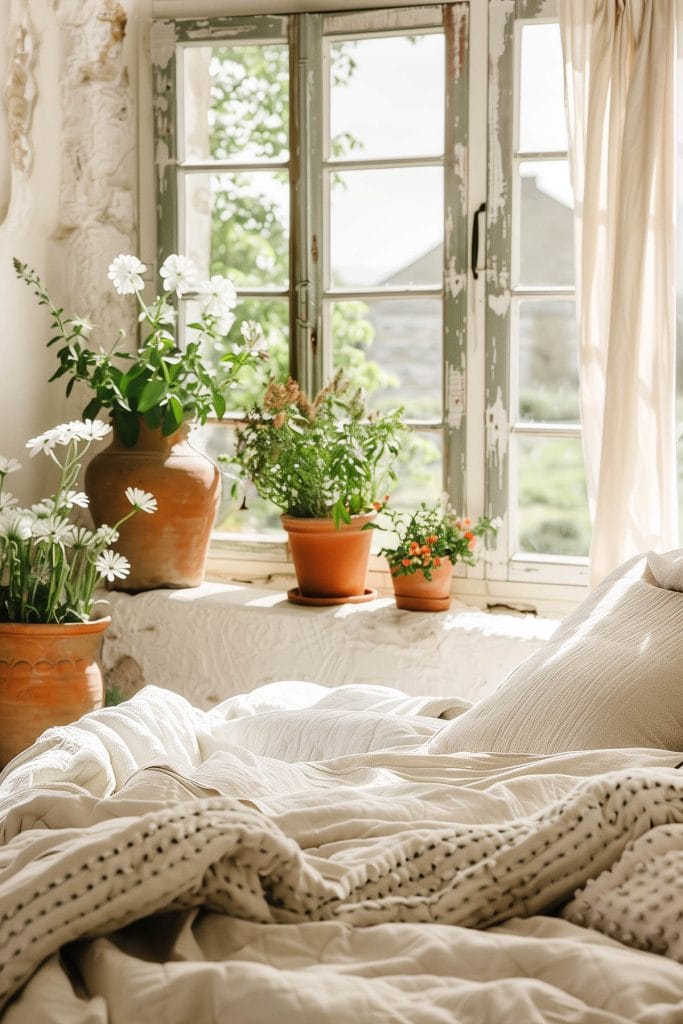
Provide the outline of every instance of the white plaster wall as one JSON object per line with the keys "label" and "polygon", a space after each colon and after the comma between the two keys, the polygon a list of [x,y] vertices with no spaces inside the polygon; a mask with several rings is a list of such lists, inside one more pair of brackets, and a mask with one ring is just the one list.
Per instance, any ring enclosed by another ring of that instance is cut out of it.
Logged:
{"label": "white plaster wall", "polygon": [[[78,416],[89,395],[78,389],[67,402],[63,382],[46,383],[57,364],[52,350],[48,350],[49,318],[26,286],[16,279],[11,262],[13,255],[35,267],[54,299],[69,313],[89,315],[98,328],[93,339],[107,346],[120,325],[133,332],[135,323],[130,306],[124,306],[107,281],[107,265],[118,252],[135,252],[137,193],[137,115],[134,100],[138,61],[138,16],[143,0],[2,0],[0,14],[0,308],[4,315],[0,331],[0,453],[20,458],[25,470],[12,478],[12,488],[23,501],[37,500],[49,485],[45,478],[49,468],[40,456],[28,462],[24,456],[24,441],[59,421]],[[12,119],[7,87],[12,68],[11,47],[15,26],[29,18],[35,50],[25,89],[36,96],[32,115],[25,134],[31,157],[28,168],[14,164],[8,138]]]}

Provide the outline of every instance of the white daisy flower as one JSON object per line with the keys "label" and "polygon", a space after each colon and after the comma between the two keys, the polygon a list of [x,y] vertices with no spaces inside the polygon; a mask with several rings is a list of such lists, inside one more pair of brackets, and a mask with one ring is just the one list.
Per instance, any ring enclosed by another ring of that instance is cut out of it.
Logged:
{"label": "white daisy flower", "polygon": [[89,548],[94,538],[94,533],[85,527],[79,526],[81,527],[74,527],[71,544],[74,549],[85,549]]}
{"label": "white daisy flower", "polygon": [[72,321],[72,326],[76,332],[83,336],[87,336],[93,331],[94,326],[86,317],[74,317]]}
{"label": "white daisy flower", "polygon": [[184,255],[172,254],[165,260],[160,269],[160,274],[164,282],[164,290],[168,292],[175,291],[177,296],[181,297],[185,292],[194,288],[197,284],[199,273],[192,259]]}
{"label": "white daisy flower", "polygon": [[58,442],[58,428],[53,428],[33,438],[26,442],[26,447],[29,451],[31,457],[41,452],[49,454]]}
{"label": "white daisy flower", "polygon": [[37,539],[55,543],[70,544],[73,536],[73,526],[68,519],[56,515],[52,515],[42,519],[37,519],[33,525],[33,534]]}
{"label": "white daisy flower", "polygon": [[102,524],[95,532],[93,536],[93,542],[97,544],[103,543],[107,545],[115,544],[119,537],[119,532],[107,524]]}
{"label": "white daisy flower", "polygon": [[0,518],[0,537],[4,538],[11,541],[27,541],[32,535],[32,528],[33,524],[31,518],[25,514],[24,510],[16,509],[5,511]]}
{"label": "white daisy flower", "polygon": [[39,501],[31,506],[31,511],[34,517],[43,519],[52,515],[55,510],[55,504],[53,500],[48,498]]}
{"label": "white daisy flower", "polygon": [[237,295],[233,283],[228,279],[219,275],[213,275],[209,280],[201,281],[198,287],[198,293],[202,306],[202,313],[214,317],[219,321],[230,321],[231,326],[231,310],[237,305]]}
{"label": "white daisy flower", "polygon": [[9,458],[4,456],[0,456],[0,477],[3,477],[11,473],[18,471],[21,467],[21,463],[17,460],[13,458]]}
{"label": "white daisy flower", "polygon": [[71,425],[78,434],[79,439],[91,441],[102,439],[112,431],[112,425],[98,419],[87,419],[83,421],[73,421]]}
{"label": "white daisy flower", "polygon": [[16,505],[18,501],[16,497],[9,492],[5,492],[0,494],[0,512],[10,508]]}
{"label": "white daisy flower", "polygon": [[116,578],[124,579],[129,574],[130,568],[130,563],[126,557],[111,550],[107,549],[98,556],[95,563],[97,569],[101,576],[112,583]]}
{"label": "white daisy flower", "polygon": [[119,254],[109,266],[108,275],[118,293],[122,295],[131,294],[143,289],[144,285],[141,275],[148,268],[134,255]]}
{"label": "white daisy flower", "polygon": [[71,490],[63,496],[63,506],[69,509],[78,506],[82,508],[87,508],[89,504],[88,496],[83,492]]}
{"label": "white daisy flower", "polygon": [[126,498],[135,509],[148,513],[152,513],[157,511],[157,500],[153,495],[139,488],[133,487],[128,487],[125,491]]}

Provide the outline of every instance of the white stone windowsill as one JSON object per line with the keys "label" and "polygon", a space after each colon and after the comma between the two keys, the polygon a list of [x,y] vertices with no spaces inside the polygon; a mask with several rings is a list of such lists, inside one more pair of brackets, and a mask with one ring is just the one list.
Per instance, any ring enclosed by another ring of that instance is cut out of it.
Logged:
{"label": "white stone windowsill", "polygon": [[411,695],[458,696],[475,701],[497,686],[518,663],[542,646],[557,626],[557,621],[529,615],[489,613],[454,601],[448,613],[417,613],[397,610],[392,597],[380,597],[366,604],[303,608],[287,601],[286,592],[253,585],[206,583],[195,589],[153,591],[137,595],[107,594],[112,622],[103,639],[102,662],[107,682],[128,695],[144,684],[158,684],[179,693],[203,709],[238,692],[247,692],[262,684],[288,679],[311,681],[331,686],[362,682],[396,687]]}

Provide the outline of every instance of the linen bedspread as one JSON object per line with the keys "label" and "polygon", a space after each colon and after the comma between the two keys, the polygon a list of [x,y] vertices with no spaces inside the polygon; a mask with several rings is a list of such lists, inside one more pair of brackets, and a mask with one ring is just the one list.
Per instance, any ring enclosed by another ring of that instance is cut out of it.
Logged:
{"label": "linen bedspread", "polygon": [[649,749],[578,752],[543,757],[422,753],[421,746],[443,724],[437,715],[460,713],[466,703],[412,699],[377,687],[346,687],[339,691],[280,684],[228,702],[210,713],[197,712],[178,696],[150,688],[127,704],[50,733],[0,777],[0,992],[7,1021],[211,1021],[226,1014],[236,1021],[473,1021],[639,1021],[664,1024],[683,1022],[683,887],[683,775],[673,768],[683,755]]}

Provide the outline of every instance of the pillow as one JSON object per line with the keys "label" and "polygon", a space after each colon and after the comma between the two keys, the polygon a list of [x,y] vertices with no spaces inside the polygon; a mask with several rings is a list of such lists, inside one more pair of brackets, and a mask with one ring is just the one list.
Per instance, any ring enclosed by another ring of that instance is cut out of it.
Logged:
{"label": "pillow", "polygon": [[550,754],[568,750],[635,747],[652,747],[677,751],[683,750],[683,593],[659,587],[643,556],[636,557],[607,577],[561,625],[547,644],[516,668],[496,691],[480,701],[451,724],[445,725],[425,747],[430,753],[475,752]]}
{"label": "pillow", "polygon": [[659,585],[670,590],[683,591],[683,548],[661,554],[651,551],[647,555],[649,569]]}

